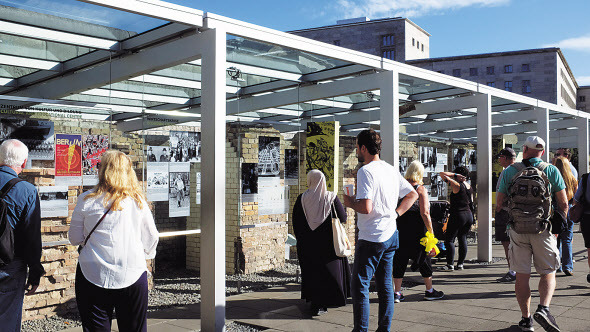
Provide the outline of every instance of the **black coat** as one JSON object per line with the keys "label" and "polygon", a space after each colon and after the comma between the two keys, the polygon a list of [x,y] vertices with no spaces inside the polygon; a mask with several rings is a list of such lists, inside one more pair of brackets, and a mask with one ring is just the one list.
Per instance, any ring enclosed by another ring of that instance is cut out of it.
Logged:
{"label": "black coat", "polygon": [[[350,270],[348,259],[336,256],[333,243],[331,215],[318,227],[312,231],[305,217],[300,194],[295,204],[293,212],[293,227],[297,242],[297,250],[302,279],[301,294],[302,298],[312,302],[320,306],[333,307],[346,305],[346,300],[350,295]],[[346,211],[337,197],[334,202],[337,216],[342,223],[346,223]]]}

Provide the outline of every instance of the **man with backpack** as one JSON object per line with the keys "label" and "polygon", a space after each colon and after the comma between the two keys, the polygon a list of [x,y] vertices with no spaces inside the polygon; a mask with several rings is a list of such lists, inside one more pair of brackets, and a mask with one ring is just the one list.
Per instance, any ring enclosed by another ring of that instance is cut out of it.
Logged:
{"label": "man with backpack", "polygon": [[[524,331],[534,331],[530,313],[531,290],[529,284],[531,269],[531,261],[534,261],[535,268],[540,277],[538,289],[540,297],[540,303],[533,317],[546,331],[559,332],[560,330],[554,318],[549,311],[549,305],[556,286],[555,272],[560,266],[559,252],[557,248],[556,236],[551,233],[551,225],[550,221],[553,213],[559,214],[563,219],[567,214],[568,206],[565,189],[565,183],[558,169],[554,166],[544,162],[539,158],[543,155],[545,148],[545,143],[539,136],[529,136],[523,146],[523,162],[513,164],[504,170],[503,176],[498,187],[497,198],[497,204],[501,206],[506,199],[510,220],[509,228],[510,242],[509,254],[511,267],[516,273],[515,293],[522,315],[522,319],[519,323],[519,327]],[[555,204],[556,211],[552,210]]]}
{"label": "man with backpack", "polygon": [[[44,269],[40,262],[42,245],[41,240],[41,223],[39,197],[35,186],[18,178],[26,164],[28,156],[28,149],[21,141],[14,139],[10,139],[3,142],[0,147],[0,268],[0,331],[20,331],[24,294],[30,295],[34,294],[44,273]],[[29,269],[27,282],[25,282],[27,274],[27,265]]]}

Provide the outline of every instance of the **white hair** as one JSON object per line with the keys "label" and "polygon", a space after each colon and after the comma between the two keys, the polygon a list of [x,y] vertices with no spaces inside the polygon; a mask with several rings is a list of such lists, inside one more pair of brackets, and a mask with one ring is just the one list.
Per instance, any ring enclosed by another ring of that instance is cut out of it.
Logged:
{"label": "white hair", "polygon": [[5,165],[11,167],[18,167],[22,166],[25,161],[28,157],[28,153],[29,151],[26,145],[20,141],[16,139],[8,139],[3,142],[0,146],[0,165]]}

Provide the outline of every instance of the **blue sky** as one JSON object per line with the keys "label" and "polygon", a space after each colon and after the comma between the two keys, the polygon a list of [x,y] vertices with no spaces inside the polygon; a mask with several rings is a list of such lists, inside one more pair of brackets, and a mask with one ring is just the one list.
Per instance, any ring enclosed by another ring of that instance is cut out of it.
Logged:
{"label": "blue sky", "polygon": [[[238,1],[234,0],[201,1],[197,0],[170,0],[169,2],[187,6],[263,26],[284,31],[335,24],[337,19],[365,16],[373,19],[399,16],[408,17],[431,34],[430,43],[431,57],[450,56],[557,46],[561,48],[577,80],[579,85],[590,85],[590,0],[569,0],[565,1],[549,0],[297,0],[291,1],[273,0]],[[86,20],[99,24],[115,26],[140,32],[160,23],[154,20],[131,14],[123,14],[71,0],[0,0],[0,4],[20,7],[31,10],[41,10],[51,14]]]}

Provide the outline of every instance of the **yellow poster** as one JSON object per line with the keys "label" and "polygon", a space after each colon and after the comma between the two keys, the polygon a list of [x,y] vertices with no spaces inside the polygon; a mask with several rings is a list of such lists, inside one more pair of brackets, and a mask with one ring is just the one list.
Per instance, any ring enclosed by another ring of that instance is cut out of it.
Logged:
{"label": "yellow poster", "polygon": [[337,192],[338,186],[339,145],[339,121],[333,121],[331,122],[311,122],[307,124],[306,153],[306,173],[314,169],[322,171],[326,178],[327,190]]}

